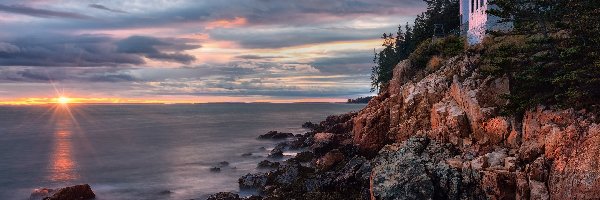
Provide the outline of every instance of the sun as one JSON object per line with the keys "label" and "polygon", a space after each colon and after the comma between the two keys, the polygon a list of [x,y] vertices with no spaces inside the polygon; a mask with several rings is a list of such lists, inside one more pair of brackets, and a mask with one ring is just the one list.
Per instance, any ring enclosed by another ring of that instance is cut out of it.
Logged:
{"label": "sun", "polygon": [[61,96],[57,98],[57,102],[60,104],[64,104],[63,105],[67,104],[71,102],[71,99],[67,97]]}

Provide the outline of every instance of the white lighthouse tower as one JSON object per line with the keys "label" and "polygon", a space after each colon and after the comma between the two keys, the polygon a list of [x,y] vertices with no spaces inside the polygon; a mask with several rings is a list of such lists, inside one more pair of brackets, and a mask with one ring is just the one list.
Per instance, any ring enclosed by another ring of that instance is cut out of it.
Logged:
{"label": "white lighthouse tower", "polygon": [[466,35],[468,43],[472,45],[481,43],[486,34],[486,31],[506,31],[512,29],[512,23],[501,23],[499,17],[492,15],[486,13],[487,10],[494,8],[494,5],[489,5],[488,2],[490,0],[460,0],[461,29],[464,35]]}

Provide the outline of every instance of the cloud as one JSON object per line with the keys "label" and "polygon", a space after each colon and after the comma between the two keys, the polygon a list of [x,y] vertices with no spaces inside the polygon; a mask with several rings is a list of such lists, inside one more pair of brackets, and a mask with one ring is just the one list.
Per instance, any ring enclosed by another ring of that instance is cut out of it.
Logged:
{"label": "cloud", "polygon": [[43,9],[33,8],[25,6],[19,5],[8,5],[0,4],[0,12],[6,12],[10,13],[26,15],[35,17],[48,18],[60,18],[83,19],[92,19],[92,17],[85,15],[76,13],[68,12],[56,11]]}
{"label": "cloud", "polygon": [[61,82],[76,82],[80,83],[85,82],[131,82],[140,81],[140,79],[131,74],[129,69],[102,68],[70,67],[57,67],[53,68],[33,67],[6,67],[4,68],[0,68],[0,82],[27,82],[38,83]]}
{"label": "cloud", "polygon": [[122,10],[116,9],[112,9],[107,7],[103,5],[97,4],[89,4],[89,7],[98,9],[107,11],[115,13],[129,13],[127,12]]}
{"label": "cloud", "polygon": [[[117,51],[121,53],[138,54],[143,55],[148,58],[160,60],[176,62],[188,64],[195,60],[195,57],[188,54],[181,53],[181,51],[199,48],[202,46],[198,45],[187,44],[188,40],[179,39],[160,39],[151,37],[143,36],[131,36],[127,38],[117,42]],[[176,51],[173,53],[166,53],[161,51]]]}
{"label": "cloud", "polygon": [[16,46],[9,43],[0,42],[0,54],[5,53],[18,53],[20,50],[20,48]]}
{"label": "cloud", "polygon": [[0,42],[0,65],[5,66],[42,66],[65,67],[82,67],[123,66],[140,65],[145,64],[143,57],[151,59],[186,64],[196,59],[192,56],[181,52],[184,50],[199,48],[200,45],[188,44],[189,40],[168,38],[157,38],[141,36],[133,36],[122,40],[118,40],[104,35],[49,35],[47,36],[25,37],[6,42]]}

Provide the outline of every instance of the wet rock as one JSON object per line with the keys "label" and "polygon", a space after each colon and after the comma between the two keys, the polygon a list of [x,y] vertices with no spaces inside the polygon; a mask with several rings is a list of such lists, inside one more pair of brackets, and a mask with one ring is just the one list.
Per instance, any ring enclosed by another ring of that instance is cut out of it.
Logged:
{"label": "wet rock", "polygon": [[244,153],[240,155],[243,157],[249,157],[253,155],[252,153]]}
{"label": "wet rock", "polygon": [[243,200],[238,196],[240,195],[229,192],[220,192],[209,196],[207,199],[208,200]]}
{"label": "wet rock", "polygon": [[221,170],[221,168],[219,167],[211,167],[210,170],[212,172],[220,172]]}
{"label": "wet rock", "polygon": [[267,183],[268,177],[269,176],[265,173],[258,173],[254,174],[249,174],[245,175],[238,179],[239,187],[243,189],[245,188],[258,189],[264,188]]}
{"label": "wet rock", "polygon": [[276,168],[280,166],[280,163],[278,162],[272,162],[268,160],[264,160],[260,162],[259,162],[257,166],[259,167],[257,168]]}
{"label": "wet rock", "polygon": [[224,161],[217,163],[220,165],[218,166],[226,167],[224,166],[229,166],[230,163],[226,161]]}
{"label": "wet rock", "polygon": [[54,192],[52,196],[46,197],[45,196],[44,200],[87,200],[94,199],[95,195],[91,188],[88,184],[83,184],[85,185],[78,185],[62,188],[55,191],[52,192]]}
{"label": "wet rock", "polygon": [[309,122],[304,122],[306,123],[302,124],[302,128],[313,130],[318,129],[319,127],[319,125],[317,124],[311,123],[313,122],[307,121]]}
{"label": "wet rock", "polygon": [[29,200],[38,200],[42,199],[46,197],[52,196],[56,191],[57,190],[46,188],[41,188],[37,189],[33,189],[35,190],[31,193]]}
{"label": "wet rock", "polygon": [[285,155],[283,155],[283,151],[280,149],[273,149],[268,156],[270,158],[281,158]]}
{"label": "wet rock", "polygon": [[169,195],[173,193],[172,191],[168,190],[165,190],[161,191],[157,194],[162,195]]}
{"label": "wet rock", "polygon": [[294,137],[294,134],[292,133],[287,133],[275,131],[270,131],[267,133],[259,136],[258,139],[284,139],[292,137]]}

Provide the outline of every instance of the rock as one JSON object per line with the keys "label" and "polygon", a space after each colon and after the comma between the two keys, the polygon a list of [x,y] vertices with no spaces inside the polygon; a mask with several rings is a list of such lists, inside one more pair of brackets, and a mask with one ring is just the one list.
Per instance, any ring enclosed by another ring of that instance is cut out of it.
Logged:
{"label": "rock", "polygon": [[440,102],[433,105],[431,112],[431,127],[432,131],[428,134],[430,137],[439,141],[449,142],[455,145],[462,145],[463,138],[468,136],[470,133],[470,127],[468,119],[466,114],[457,104],[452,98],[446,98]]}
{"label": "rock", "polygon": [[283,156],[283,151],[279,149],[273,149],[269,155],[267,156],[270,158],[282,158]]}
{"label": "rock", "polygon": [[548,179],[549,173],[546,165],[545,160],[543,157],[539,157],[532,163],[527,166],[529,180],[532,181],[546,182]]}
{"label": "rock", "polygon": [[270,131],[267,133],[259,136],[258,139],[284,139],[292,137],[294,137],[294,134],[292,133],[287,133],[275,131]]}
{"label": "rock", "polygon": [[318,168],[322,170],[326,170],[330,169],[333,165],[343,160],[344,160],[344,156],[340,151],[336,149],[337,150],[333,150],[327,153],[322,157],[317,160],[316,160],[315,164],[317,167]]}
{"label": "rock", "polygon": [[530,199],[530,194],[529,183],[527,179],[526,174],[523,172],[518,172],[516,178],[516,199],[519,200],[526,200]]}
{"label": "rock", "polygon": [[157,194],[162,195],[169,195],[173,193],[172,191],[168,190],[165,190],[161,191]]}
{"label": "rock", "polygon": [[515,199],[517,192],[517,187],[516,174],[510,172],[505,170],[495,170],[491,171],[483,171],[483,178],[481,182],[481,186],[486,195],[488,199]]}
{"label": "rock", "polygon": [[219,167],[211,167],[210,170],[212,172],[220,172],[221,170],[221,168]]}
{"label": "rock", "polygon": [[262,200],[263,198],[264,197],[253,195],[250,196],[243,199],[246,200]]}
{"label": "rock", "polygon": [[85,185],[78,185],[62,188],[55,191],[53,195],[49,197],[45,197],[44,200],[87,200],[94,199],[95,195],[91,188],[88,184],[83,184]]}
{"label": "rock", "polygon": [[481,156],[471,161],[471,166],[473,169],[480,170],[484,169],[489,167],[488,157],[486,156]]}
{"label": "rock", "polygon": [[268,175],[264,173],[258,173],[254,174],[248,174],[243,176],[238,179],[239,187],[243,189],[248,188],[255,189],[259,189],[264,188],[267,182],[267,177]]}
{"label": "rock", "polygon": [[333,141],[334,135],[333,133],[316,133],[313,138],[314,138],[314,142],[321,143],[326,143],[331,142],[332,139]]}
{"label": "rock", "polygon": [[319,125],[317,124],[311,123],[313,122],[307,121],[309,122],[305,122],[304,125],[303,123],[301,127],[306,129],[315,130],[319,128]]}
{"label": "rock", "polygon": [[238,196],[240,195],[229,192],[220,192],[209,196],[207,199],[208,200],[243,200]]}
{"label": "rock", "polygon": [[[560,110],[551,110],[541,107],[536,109],[525,113],[523,121],[523,130],[522,139],[524,143],[519,152],[525,163],[531,162],[529,168],[530,180],[542,182],[548,180],[543,184],[548,186],[549,196],[553,199],[600,199],[600,169],[596,163],[600,163],[600,125],[596,123],[595,116],[580,112],[576,112],[572,109]],[[532,146],[537,147],[535,151],[539,156],[543,155],[543,159],[533,156],[526,156]],[[544,190],[540,190],[542,195]]]}
{"label": "rock", "polygon": [[478,181],[477,177],[468,170],[460,170],[449,166],[445,161],[455,156],[450,146],[446,144],[441,144],[425,138],[409,138],[409,139],[401,144],[397,144],[385,146],[379,153],[378,157],[375,158],[370,183],[372,199],[453,199],[475,197],[483,195],[480,189],[471,186]]}
{"label": "rock", "polygon": [[516,169],[517,164],[517,160],[516,157],[506,157],[504,160],[504,168],[509,171],[514,172]]}
{"label": "rock", "polygon": [[34,189],[34,190],[31,194],[29,200],[38,200],[42,199],[46,197],[52,196],[56,191],[57,190],[45,188],[40,188],[38,189]]}
{"label": "rock", "polygon": [[226,167],[224,166],[229,166],[230,163],[226,161],[221,161],[223,162],[219,162],[219,166]]}
{"label": "rock", "polygon": [[530,181],[529,182],[530,193],[530,197],[531,199],[542,200],[546,200],[550,199],[550,198],[546,185],[542,182],[532,180]]}
{"label": "rock", "polygon": [[499,150],[489,153],[488,153],[484,156],[488,158],[487,161],[489,163],[489,167],[494,167],[496,168],[500,167],[504,167],[504,161],[507,156],[507,150],[505,149],[499,149]]}
{"label": "rock", "polygon": [[240,155],[243,157],[249,157],[253,155],[252,153],[244,153]]}
{"label": "rock", "polygon": [[264,160],[260,162],[259,162],[257,166],[259,167],[257,168],[276,168],[280,166],[280,163],[278,162],[272,162],[268,160]]}
{"label": "rock", "polygon": [[306,151],[298,153],[295,157],[299,162],[310,162],[314,157],[314,153],[313,153],[309,151]]}

